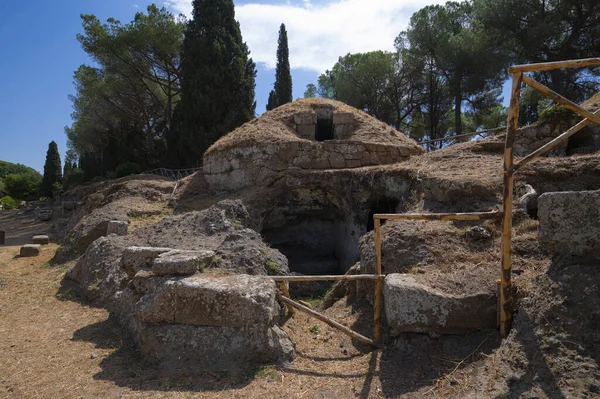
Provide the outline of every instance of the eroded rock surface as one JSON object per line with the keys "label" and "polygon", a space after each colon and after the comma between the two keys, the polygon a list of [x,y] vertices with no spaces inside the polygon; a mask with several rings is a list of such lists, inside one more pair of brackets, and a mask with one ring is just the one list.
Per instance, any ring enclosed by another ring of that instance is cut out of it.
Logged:
{"label": "eroded rock surface", "polygon": [[[287,260],[278,251],[266,246],[256,232],[243,226],[248,213],[240,203],[226,200],[204,211],[169,217],[153,225],[138,229],[128,236],[113,235],[97,238],[66,277],[76,281],[82,295],[105,306],[114,313],[145,354],[163,361],[180,363],[186,361],[208,361],[221,364],[242,360],[255,361],[277,361],[290,359],[294,352],[293,345],[287,336],[277,325],[281,308],[276,300],[276,284],[265,275],[288,273]],[[226,275],[232,272],[246,275]]]}
{"label": "eroded rock surface", "polygon": [[541,195],[538,200],[539,234],[540,244],[553,255],[570,255],[588,259],[600,259],[600,191],[580,191],[578,192],[552,192]]}
{"label": "eroded rock surface", "polygon": [[384,281],[384,299],[386,319],[393,336],[403,332],[433,332],[443,334],[456,334],[479,330],[494,329],[496,325],[496,297],[485,292],[468,295],[458,295],[446,293],[417,282],[413,276],[402,274],[389,274]]}

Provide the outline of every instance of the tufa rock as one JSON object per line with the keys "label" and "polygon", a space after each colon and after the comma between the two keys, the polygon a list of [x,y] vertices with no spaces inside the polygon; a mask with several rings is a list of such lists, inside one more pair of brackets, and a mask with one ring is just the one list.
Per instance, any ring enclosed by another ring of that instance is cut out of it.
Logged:
{"label": "tufa rock", "polygon": [[34,235],[33,238],[33,243],[36,244],[45,245],[49,244],[49,239],[48,235]]}
{"label": "tufa rock", "polygon": [[152,273],[157,276],[176,275],[191,275],[205,268],[210,262],[215,255],[214,251],[205,250],[199,251],[189,251],[173,250],[159,255],[152,263]]}
{"label": "tufa rock", "polygon": [[443,334],[457,334],[480,330],[496,329],[496,311],[497,301],[495,296],[484,293],[479,293],[465,296],[448,294],[419,283],[413,276],[401,274],[389,274],[384,281],[384,299],[386,319],[393,335],[397,335],[402,332],[431,332]]}
{"label": "tufa rock", "polygon": [[107,235],[114,234],[121,236],[127,235],[128,229],[128,223],[123,221],[119,221],[117,220],[115,221],[109,221],[107,225]]}
{"label": "tufa rock", "polygon": [[541,245],[553,255],[569,255],[587,259],[600,259],[600,190],[595,191],[563,192],[551,192],[542,194],[538,200],[539,233],[538,238]]}
{"label": "tufa rock", "polygon": [[40,244],[26,244],[20,248],[20,257],[33,257],[38,256],[40,252],[41,246]]}

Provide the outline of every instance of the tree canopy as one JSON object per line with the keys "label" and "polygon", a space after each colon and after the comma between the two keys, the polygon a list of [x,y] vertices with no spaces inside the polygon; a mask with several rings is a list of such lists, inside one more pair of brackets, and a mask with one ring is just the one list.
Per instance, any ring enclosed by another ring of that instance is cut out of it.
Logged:
{"label": "tree canopy", "polygon": [[182,155],[187,165],[200,165],[204,151],[218,139],[255,116],[255,83],[256,69],[247,46],[243,41],[239,25],[235,18],[233,0],[193,0],[193,15],[186,28],[182,54],[183,75],[182,84],[183,101],[182,106],[184,123]]}

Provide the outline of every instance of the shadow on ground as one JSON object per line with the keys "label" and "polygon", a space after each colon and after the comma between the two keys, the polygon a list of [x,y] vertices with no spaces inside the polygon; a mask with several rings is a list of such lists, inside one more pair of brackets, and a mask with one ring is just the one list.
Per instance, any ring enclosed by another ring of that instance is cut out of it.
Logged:
{"label": "shadow on ground", "polygon": [[5,231],[5,246],[19,246],[32,243],[32,237],[36,234],[47,234],[52,226],[52,222],[42,222],[36,219],[33,209],[26,211],[20,210],[0,211],[0,230]]}

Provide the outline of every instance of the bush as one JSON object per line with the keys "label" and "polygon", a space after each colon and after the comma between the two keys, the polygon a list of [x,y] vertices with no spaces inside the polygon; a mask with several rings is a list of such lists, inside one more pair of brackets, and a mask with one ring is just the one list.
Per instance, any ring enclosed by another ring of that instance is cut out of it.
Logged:
{"label": "bush", "polygon": [[3,205],[4,209],[11,210],[11,209],[15,209],[19,206],[19,202],[10,196],[6,196],[1,199],[0,198],[0,203]]}
{"label": "bush", "polygon": [[84,174],[83,170],[78,168],[70,169],[68,173],[65,177],[63,184],[63,189],[66,191],[71,189],[83,183],[84,178]]}
{"label": "bush", "polygon": [[140,173],[141,172],[141,168],[139,164],[134,162],[127,162],[117,166],[115,170],[116,177],[118,178],[127,176]]}
{"label": "bush", "polygon": [[17,199],[25,199],[29,197],[37,197],[38,191],[39,178],[35,175],[15,174],[9,174],[4,179],[5,191],[10,196]]}

